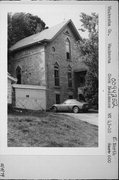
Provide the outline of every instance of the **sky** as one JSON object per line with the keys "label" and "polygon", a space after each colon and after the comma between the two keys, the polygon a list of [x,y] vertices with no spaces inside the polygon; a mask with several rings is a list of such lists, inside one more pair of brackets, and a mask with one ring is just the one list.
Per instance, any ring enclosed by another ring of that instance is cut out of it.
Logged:
{"label": "sky", "polygon": [[81,28],[80,16],[81,12],[83,12],[89,15],[92,13],[96,12],[97,14],[99,11],[98,6],[90,5],[82,5],[64,4],[50,4],[40,5],[36,4],[38,5],[26,6],[25,5],[21,8],[16,8],[10,12],[23,12],[30,13],[34,15],[36,15],[42,19],[46,24],[46,26],[50,27],[60,23],[65,20],[67,20],[71,19],[79,32],[81,36],[87,38],[88,36],[89,35],[78,30]]}

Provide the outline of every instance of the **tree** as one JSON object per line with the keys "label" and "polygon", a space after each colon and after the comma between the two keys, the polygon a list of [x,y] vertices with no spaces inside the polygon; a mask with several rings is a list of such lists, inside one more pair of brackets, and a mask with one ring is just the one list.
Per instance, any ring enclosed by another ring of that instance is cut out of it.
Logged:
{"label": "tree", "polygon": [[97,105],[98,107],[98,15],[94,13],[90,14],[92,15],[87,15],[84,13],[82,13],[80,17],[81,17],[82,26],[83,28],[79,30],[86,31],[87,31],[89,35],[89,38],[87,39],[84,38],[80,43],[80,48],[82,60],[88,67],[88,69],[85,80],[86,80],[85,84],[84,93],[88,101],[90,101],[93,105]]}
{"label": "tree", "polygon": [[33,34],[40,32],[45,29],[47,28],[45,22],[42,20],[37,16],[35,16],[29,13],[25,13],[21,12],[20,13],[16,13],[14,14],[8,13],[8,48],[14,44],[18,41]]}

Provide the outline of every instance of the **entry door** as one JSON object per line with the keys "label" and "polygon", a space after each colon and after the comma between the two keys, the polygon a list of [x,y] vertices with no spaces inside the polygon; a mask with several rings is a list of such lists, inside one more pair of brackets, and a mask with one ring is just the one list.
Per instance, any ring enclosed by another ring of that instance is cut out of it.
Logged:
{"label": "entry door", "polygon": [[85,83],[85,79],[86,71],[79,71],[81,72],[76,72],[74,73],[75,85],[75,95],[77,99],[78,92],[78,88],[83,87],[84,87]]}

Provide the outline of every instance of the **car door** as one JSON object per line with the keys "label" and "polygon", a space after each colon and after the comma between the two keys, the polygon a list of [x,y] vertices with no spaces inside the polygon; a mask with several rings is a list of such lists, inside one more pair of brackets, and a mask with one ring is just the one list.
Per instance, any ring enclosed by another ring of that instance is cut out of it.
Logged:
{"label": "car door", "polygon": [[63,104],[58,104],[58,110],[62,112],[63,110],[64,112],[64,104],[62,103]]}
{"label": "car door", "polygon": [[62,103],[61,105],[60,103],[60,111],[67,111],[67,104],[66,103]]}
{"label": "car door", "polygon": [[69,100],[65,101],[62,105],[62,111],[69,111],[70,109],[70,101]]}

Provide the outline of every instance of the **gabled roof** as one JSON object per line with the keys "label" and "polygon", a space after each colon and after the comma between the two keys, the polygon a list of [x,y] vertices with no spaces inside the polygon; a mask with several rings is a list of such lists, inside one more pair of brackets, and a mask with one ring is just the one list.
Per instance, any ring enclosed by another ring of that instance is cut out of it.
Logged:
{"label": "gabled roof", "polygon": [[74,34],[77,40],[80,40],[81,38],[79,34],[72,21],[70,20],[66,21],[64,21],[61,23],[57,25],[50,28],[44,30],[39,33],[32,35],[23,39],[19,41],[15,44],[8,50],[13,51],[23,48],[24,47],[25,47],[33,45],[37,43],[48,42],[52,41],[63,29],[64,27],[65,29],[66,25],[70,25],[69,26]]}

